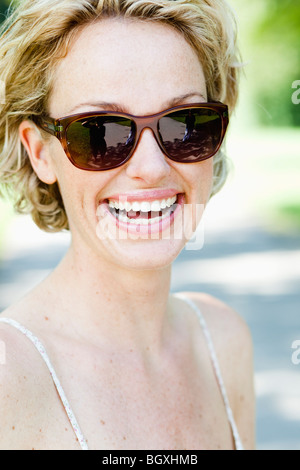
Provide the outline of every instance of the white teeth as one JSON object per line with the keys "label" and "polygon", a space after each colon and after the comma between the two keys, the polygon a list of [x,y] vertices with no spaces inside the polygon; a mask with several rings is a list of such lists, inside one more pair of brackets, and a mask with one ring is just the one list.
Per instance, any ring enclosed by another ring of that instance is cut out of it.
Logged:
{"label": "white teeth", "polygon": [[162,211],[161,210],[161,203],[159,201],[155,201],[151,203],[151,211],[156,212]]}
{"label": "white teeth", "polygon": [[[133,202],[110,200],[108,202],[110,208],[129,213],[130,211],[147,213],[152,212],[160,212],[167,208],[169,208],[174,205],[177,201],[177,195],[173,197],[167,199],[152,201],[154,202],[144,201],[135,201]],[[139,218],[130,218],[123,212],[119,212],[117,215],[120,221],[136,225],[148,225],[156,223],[170,216],[170,211],[166,211],[163,215],[159,217],[147,218],[137,217]]]}
{"label": "white teeth", "polygon": [[144,213],[153,212],[158,212],[162,210],[172,206],[177,200],[177,196],[166,199],[153,201],[153,202],[144,201],[138,202],[139,201],[129,202],[125,202],[113,200],[109,200],[109,207],[119,210],[124,210],[129,213],[131,210],[135,212],[146,212]]}
{"label": "white teeth", "polygon": [[166,215],[165,213],[162,217],[157,217],[149,219],[145,219],[141,218],[137,219],[131,219],[126,216],[122,214],[118,214],[118,219],[123,222],[128,223],[135,225],[145,225],[145,226],[157,223],[158,222],[163,220],[169,216],[169,211]]}
{"label": "white teeth", "polygon": [[[129,202],[125,202],[124,205],[124,210],[127,212],[131,211],[131,204]],[[121,210],[121,207],[120,208]]]}
{"label": "white teeth", "polygon": [[164,209],[167,207],[167,201],[165,200],[164,199],[161,203],[161,208]]}
{"label": "white teeth", "polygon": [[151,204],[148,202],[142,202],[140,205],[140,211],[143,212],[147,212],[145,213],[151,212]]}
{"label": "white teeth", "polygon": [[140,204],[137,202],[133,202],[131,206],[131,209],[136,212],[138,212],[140,209]]}

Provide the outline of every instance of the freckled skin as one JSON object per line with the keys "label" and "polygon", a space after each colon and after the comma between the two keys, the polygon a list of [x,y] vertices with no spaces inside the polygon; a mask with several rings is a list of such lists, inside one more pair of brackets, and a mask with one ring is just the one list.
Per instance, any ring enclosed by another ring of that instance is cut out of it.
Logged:
{"label": "freckled skin", "polygon": [[[84,172],[72,166],[56,138],[41,142],[29,123],[23,123],[19,131],[27,145],[31,162],[40,179],[47,184],[59,183],[70,223],[72,242],[66,256],[50,276],[20,303],[4,313],[33,331],[45,346],[62,381],[64,389],[91,449],[210,449],[215,448],[232,449],[234,445],[223,402],[199,322],[188,306],[170,297],[171,265],[185,245],[186,239],[133,240],[99,239],[96,232],[98,203],[114,194],[157,189],[175,188],[189,204],[206,204],[210,196],[213,178],[213,160],[187,165],[168,160],[158,146],[151,132],[146,129],[132,158],[122,167],[106,172]],[[105,101],[118,103],[131,114],[146,115],[163,111],[176,97],[193,92],[193,104],[206,98],[206,85],[202,67],[194,51],[180,33],[165,25],[134,21],[106,20],[88,26],[78,33],[69,53],[57,67],[49,110],[52,117],[59,117],[69,114],[75,106],[79,112],[95,110],[81,103]],[[33,449],[78,449],[79,445],[55,390],[48,370],[34,348],[18,333],[8,335],[7,346],[14,351],[5,381],[6,401],[0,400],[0,414],[8,424],[0,440],[5,447]],[[236,385],[247,384],[246,375],[249,344],[247,333],[232,311],[215,300],[199,293],[194,300],[206,317],[215,342],[230,400],[239,417],[238,397],[249,392],[249,387],[236,394]],[[248,437],[252,424],[243,418],[238,421]],[[10,429],[17,424],[17,433]]]}

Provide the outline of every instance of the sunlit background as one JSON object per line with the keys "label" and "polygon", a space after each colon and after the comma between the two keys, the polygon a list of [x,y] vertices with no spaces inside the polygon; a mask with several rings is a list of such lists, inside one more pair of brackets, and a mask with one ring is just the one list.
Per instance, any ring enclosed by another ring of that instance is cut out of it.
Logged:
{"label": "sunlit background", "polygon": [[[300,338],[300,7],[299,0],[230,0],[237,15],[244,66],[239,107],[232,119],[227,145],[232,168],[230,177],[223,191],[212,200],[205,216],[205,242],[202,250],[185,250],[175,262],[172,290],[201,290],[215,295],[235,308],[246,320],[253,334],[255,357],[255,379],[257,399],[257,449],[300,449],[300,366],[292,360],[292,344]],[[9,206],[0,201],[0,311],[21,296],[48,274],[63,256],[69,240],[68,234],[49,235],[40,232],[26,216],[14,216]],[[4,12],[9,2],[0,0],[0,11]]]}

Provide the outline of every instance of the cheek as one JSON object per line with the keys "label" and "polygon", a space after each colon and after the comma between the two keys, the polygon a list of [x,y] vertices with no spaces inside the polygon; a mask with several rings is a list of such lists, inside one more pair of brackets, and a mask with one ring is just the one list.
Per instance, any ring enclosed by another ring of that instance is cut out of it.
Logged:
{"label": "cheek", "polygon": [[214,170],[213,159],[209,159],[200,163],[191,165],[191,168],[189,168],[190,182],[190,186],[193,192],[196,196],[199,202],[206,204],[210,197],[212,191],[213,185],[213,176]]}
{"label": "cheek", "polygon": [[69,219],[72,219],[72,214],[76,206],[78,212],[78,206],[83,207],[84,205],[85,189],[94,187],[91,181],[91,174],[87,172],[78,169],[70,162],[63,149],[60,143],[56,138],[51,143],[50,150],[57,178],[57,181],[60,191]]}
{"label": "cheek", "polygon": [[57,181],[64,204],[69,219],[70,225],[77,219],[83,219],[96,217],[97,204],[99,195],[115,176],[118,169],[107,172],[94,172],[81,170],[77,168],[70,162],[58,140],[54,139],[50,146],[51,155],[57,178]]}

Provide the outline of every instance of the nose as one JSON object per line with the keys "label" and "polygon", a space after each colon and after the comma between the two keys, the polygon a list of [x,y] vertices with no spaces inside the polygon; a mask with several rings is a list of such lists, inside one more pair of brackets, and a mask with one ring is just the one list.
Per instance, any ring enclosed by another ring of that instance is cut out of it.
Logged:
{"label": "nose", "polygon": [[141,133],[137,146],[134,153],[127,164],[126,171],[127,174],[130,178],[142,180],[148,184],[146,185],[157,185],[170,174],[171,168],[165,155],[164,155],[157,142],[154,134],[152,130],[146,127]]}

